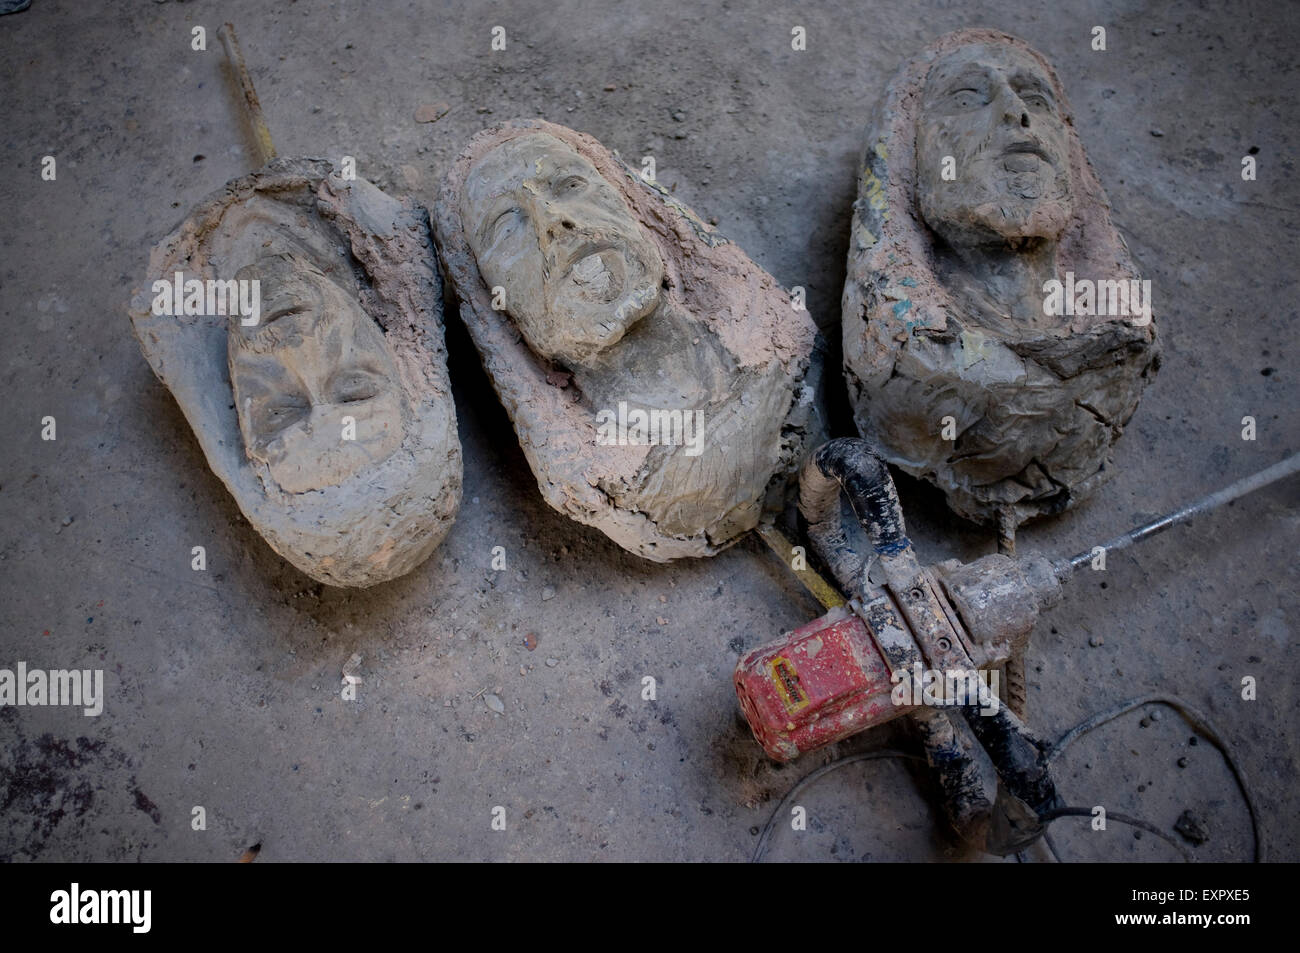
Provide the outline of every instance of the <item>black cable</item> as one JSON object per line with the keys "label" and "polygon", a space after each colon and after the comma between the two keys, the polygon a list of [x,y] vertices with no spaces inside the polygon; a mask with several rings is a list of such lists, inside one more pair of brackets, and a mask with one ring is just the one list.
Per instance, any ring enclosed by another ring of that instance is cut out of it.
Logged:
{"label": "black cable", "polygon": [[892,758],[920,761],[925,760],[917,755],[892,749],[884,749],[848,755],[822,766],[805,776],[779,802],[760,834],[751,863],[760,863],[765,852],[778,817],[782,815],[786,806],[802,791],[819,778],[836,769],[851,764],[869,760]]}
{"label": "black cable", "polygon": [[[1071,743],[1090,731],[1146,704],[1164,704],[1178,712],[1191,727],[1209,740],[1222,754],[1241,792],[1249,813],[1254,841],[1254,862],[1262,862],[1264,853],[1257,815],[1243,774],[1233,758],[1227,745],[1205,716],[1180,699],[1171,696],[1149,695],[1129,700],[1092,716],[1073,727],[1045,749],[1045,762],[1049,766]],[[762,830],[751,863],[761,863],[777,819],[791,800],[816,780],[835,769],[858,762],[883,758],[895,758],[924,761],[920,756],[891,749],[885,749],[846,756],[822,766],[805,776],[780,801]],[[1148,822],[1120,814],[1108,812],[1107,818],[1147,831],[1169,843],[1189,862],[1193,859],[1178,842]],[[1050,811],[1039,819],[1049,824],[1063,816],[1092,816],[1091,808],[1067,807]],[[1048,847],[1059,861],[1060,853],[1049,839]],[[1016,854],[1017,861],[1025,862],[1021,852]]]}
{"label": "black cable", "polygon": [[1204,715],[1177,697],[1158,695],[1148,695],[1131,699],[1090,717],[1068,731],[1045,751],[1046,764],[1050,765],[1068,745],[1084,734],[1122,715],[1148,704],[1163,704],[1177,711],[1191,727],[1205,737],[1221,753],[1241,792],[1249,814],[1254,840],[1254,862],[1264,862],[1264,845],[1259,826],[1257,813],[1244,776],[1231,754],[1230,748]]}
{"label": "black cable", "polygon": [[[1060,855],[1048,832],[1044,830],[1041,840],[1050,856],[1052,863],[1062,863]],[[1028,848],[1014,853],[1017,863],[1028,863],[1032,861],[1027,857]]]}
{"label": "black cable", "polygon": [[[1107,821],[1112,820],[1138,828],[1159,837],[1179,851],[1185,861],[1190,863],[1193,859],[1189,853],[1179,843],[1149,822],[1114,812],[1108,812],[1104,815]],[[1064,807],[1049,811],[1039,817],[1045,823],[1050,823],[1063,817],[1070,816],[1080,816],[1089,817],[1093,816],[1093,809],[1085,807]]]}

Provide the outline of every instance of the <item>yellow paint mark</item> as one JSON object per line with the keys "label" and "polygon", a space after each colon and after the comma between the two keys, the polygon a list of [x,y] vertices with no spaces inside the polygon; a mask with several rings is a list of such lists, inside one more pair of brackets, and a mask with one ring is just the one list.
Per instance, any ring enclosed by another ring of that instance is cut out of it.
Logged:
{"label": "yellow paint mark", "polygon": [[988,338],[978,331],[968,329],[963,331],[960,337],[962,346],[960,360],[963,371],[989,356]]}
{"label": "yellow paint mark", "polygon": [[792,714],[808,706],[809,700],[799,681],[797,672],[790,660],[782,656],[776,656],[768,662],[770,676],[789,714]]}
{"label": "yellow paint mark", "polygon": [[863,182],[866,187],[868,202],[871,208],[878,211],[883,210],[886,205],[883,182],[869,169],[864,174]]}

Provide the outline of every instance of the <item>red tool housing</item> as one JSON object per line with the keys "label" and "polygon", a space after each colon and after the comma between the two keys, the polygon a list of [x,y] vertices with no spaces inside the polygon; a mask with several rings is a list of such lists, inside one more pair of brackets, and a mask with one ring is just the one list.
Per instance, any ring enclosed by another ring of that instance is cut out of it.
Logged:
{"label": "red tool housing", "polygon": [[890,697],[893,686],[889,668],[863,620],[847,608],[840,607],[768,644],[755,649],[741,658],[733,677],[741,708],[756,737],[768,755],[781,762],[792,760],[802,753],[849,736],[912,711],[915,705],[895,705]]}

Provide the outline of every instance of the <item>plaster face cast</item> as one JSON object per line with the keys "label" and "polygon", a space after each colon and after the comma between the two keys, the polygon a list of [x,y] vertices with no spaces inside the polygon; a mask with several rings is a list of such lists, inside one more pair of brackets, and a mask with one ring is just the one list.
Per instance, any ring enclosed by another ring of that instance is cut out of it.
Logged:
{"label": "plaster face cast", "polygon": [[[1060,511],[1087,497],[1114,472],[1111,452],[1159,363],[1149,292],[1110,217],[1109,205],[1079,142],[1064,91],[1048,63],[1022,40],[982,28],[948,34],[904,65],[889,85],[868,130],[854,215],[842,314],[845,371],[857,426],[897,468],[938,485],[955,512],[1012,536],[1023,520]],[[1100,288],[1121,307],[1103,309],[1054,307],[1052,295],[1074,294],[1075,278],[1088,295]],[[1143,292],[1135,308],[1126,307],[1138,286]]]}
{"label": "plaster face cast", "polygon": [[252,328],[232,321],[229,336],[229,370],[244,444],[250,456],[266,463],[273,478],[287,492],[300,493],[338,484],[362,470],[387,458],[401,445],[404,433],[396,366],[383,333],[352,298],[311,263],[292,256],[275,256],[239,270],[238,278],[259,280],[265,302],[261,323]]}
{"label": "plaster face cast", "polygon": [[770,483],[797,465],[806,421],[812,402],[803,385],[816,332],[805,312],[792,312],[789,296],[740,251],[655,187],[647,185],[592,138],[538,120],[498,125],[476,136],[448,172],[435,207],[436,235],[446,271],[462,302],[461,312],[549,504],[600,529],[626,549],[657,561],[716,553],[757,524]]}
{"label": "plaster face cast", "polygon": [[163,276],[182,286],[248,289],[257,313],[202,306],[178,308],[164,296],[137,293],[130,304],[131,323],[148,363],[179,405],[211,469],[229,491],[250,525],[274,551],[319,583],[364,588],[396,578],[423,563],[450,530],[461,498],[462,465],[443,337],[441,284],[426,212],[392,198],[362,179],[341,177],[325,159],[277,158],[258,171],[233,180],[201,202],[150,254],[150,280]]}
{"label": "plaster face cast", "polygon": [[[972,44],[944,56],[931,67],[924,89],[917,139],[919,202],[926,223],[954,247],[1059,239],[1073,211],[1068,134],[1049,78],[1035,59],[1012,47]],[[944,158],[953,157],[956,180],[943,180]]]}
{"label": "plaster face cast", "polygon": [[567,363],[580,363],[618,342],[633,324],[652,312],[658,304],[664,264],[621,197],[587,159],[550,135],[534,134],[510,140],[490,152],[474,168],[466,182],[461,209],[467,240],[488,286],[505,288],[509,311],[534,353]]}
{"label": "plaster face cast", "polygon": [[[655,448],[653,492],[614,492],[615,501],[647,513],[664,533],[689,535],[707,527],[726,534],[758,512],[749,498],[760,494],[769,476],[759,458],[776,443],[780,420],[741,419],[733,405],[731,386],[748,384],[711,330],[661,298],[663,260],[615,188],[580,153],[552,136],[533,133],[507,141],[486,154],[468,176],[461,207],[466,237],[485,282],[505,289],[506,309],[535,353],[568,369],[595,415],[621,406],[645,413],[675,411],[701,421],[704,432],[695,434],[697,446]],[[782,387],[774,373],[766,383],[756,383],[755,406],[761,406]]]}

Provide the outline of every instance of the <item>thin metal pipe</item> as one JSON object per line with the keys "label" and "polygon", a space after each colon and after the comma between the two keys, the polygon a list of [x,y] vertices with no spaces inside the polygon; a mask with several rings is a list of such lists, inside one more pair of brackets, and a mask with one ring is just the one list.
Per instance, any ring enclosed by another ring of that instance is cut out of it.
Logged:
{"label": "thin metal pipe", "polygon": [[[1209,512],[1223,505],[1300,471],[1300,452],[1271,466],[1130,531],[1100,545],[1107,552],[1120,550],[1198,515]],[[1090,549],[1069,559],[1070,568],[1076,570],[1090,564],[1094,556],[1094,550]]]}

